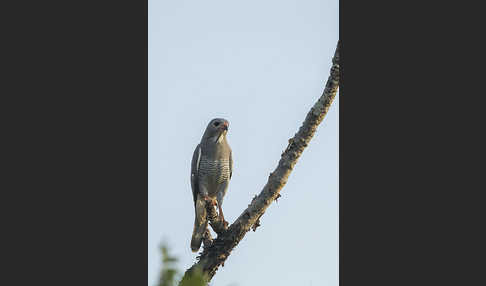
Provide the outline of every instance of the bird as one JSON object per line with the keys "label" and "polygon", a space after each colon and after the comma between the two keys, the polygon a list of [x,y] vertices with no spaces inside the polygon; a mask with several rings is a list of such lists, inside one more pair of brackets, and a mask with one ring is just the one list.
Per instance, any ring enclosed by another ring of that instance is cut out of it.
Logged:
{"label": "bird", "polygon": [[232,156],[232,151],[227,141],[226,135],[229,127],[229,123],[226,119],[220,118],[216,118],[211,120],[207,126],[200,142],[196,147],[193,154],[191,165],[191,185],[194,203],[195,213],[195,219],[193,232],[191,240],[191,251],[196,252],[199,250],[203,237],[208,225],[206,210],[206,203],[210,203],[212,207],[217,204],[219,211],[219,216],[225,221],[222,209],[223,199],[227,191],[232,174],[233,163]]}

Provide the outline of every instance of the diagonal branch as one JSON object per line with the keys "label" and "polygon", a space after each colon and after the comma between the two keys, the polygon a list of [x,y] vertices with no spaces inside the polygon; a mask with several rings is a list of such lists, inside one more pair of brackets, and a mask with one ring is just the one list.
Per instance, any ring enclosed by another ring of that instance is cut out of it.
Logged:
{"label": "diagonal branch", "polygon": [[214,207],[209,204],[206,204],[207,213],[207,217],[211,226],[215,232],[219,235],[223,232],[228,228],[227,225],[228,223],[222,219],[223,218],[219,216]]}
{"label": "diagonal branch", "polygon": [[289,144],[283,153],[276,169],[270,175],[268,181],[259,195],[255,197],[249,205],[229,228],[218,234],[217,238],[203,250],[197,263],[187,270],[181,282],[191,273],[196,269],[201,269],[209,281],[215,274],[220,265],[224,265],[225,261],[233,249],[243,238],[247,232],[251,229],[255,230],[259,224],[259,220],[271,203],[280,197],[279,193],[286,183],[290,174],[298,159],[311,140],[318,126],[322,121],[336,95],[339,84],[340,73],[339,58],[339,41],[333,59],[333,64],[323,94],[308,113],[302,125],[293,138],[289,139]]}

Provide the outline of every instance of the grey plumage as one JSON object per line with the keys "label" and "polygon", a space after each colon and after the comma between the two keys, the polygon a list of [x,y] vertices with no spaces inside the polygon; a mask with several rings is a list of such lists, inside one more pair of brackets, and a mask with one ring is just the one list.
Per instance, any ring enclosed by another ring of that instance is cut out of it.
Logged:
{"label": "grey plumage", "polygon": [[200,247],[204,233],[207,228],[208,223],[205,205],[205,200],[216,201],[219,208],[219,215],[224,219],[222,208],[223,199],[226,193],[232,174],[232,160],[231,149],[226,139],[229,124],[227,120],[220,118],[215,118],[209,123],[201,140],[194,151],[191,166],[191,182],[195,211],[195,220],[193,233],[191,241],[191,248],[193,252],[197,252]]}

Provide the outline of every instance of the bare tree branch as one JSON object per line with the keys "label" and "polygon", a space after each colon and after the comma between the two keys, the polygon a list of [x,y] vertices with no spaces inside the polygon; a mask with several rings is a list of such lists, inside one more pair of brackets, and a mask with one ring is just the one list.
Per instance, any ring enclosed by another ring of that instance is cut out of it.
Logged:
{"label": "bare tree branch", "polygon": [[[339,41],[334,56],[329,78],[328,79],[323,94],[308,113],[302,125],[293,138],[289,139],[289,143],[286,149],[283,153],[276,169],[270,175],[268,181],[259,195],[255,197],[249,205],[229,228],[225,228],[214,214],[210,215],[211,226],[218,233],[218,237],[207,246],[205,245],[204,249],[199,257],[199,261],[187,270],[182,280],[196,269],[201,269],[206,276],[208,281],[212,279],[220,265],[224,265],[225,261],[233,249],[243,238],[250,229],[256,230],[259,225],[259,219],[271,203],[280,197],[280,191],[286,183],[290,174],[298,159],[311,140],[318,126],[322,121],[336,95],[339,84],[340,73],[339,58]],[[215,212],[213,207],[212,211]]]}
{"label": "bare tree branch", "polygon": [[228,227],[228,223],[229,222],[223,221],[222,217],[219,216],[215,209],[211,204],[207,203],[206,205],[207,213],[207,217],[213,230],[219,235],[223,233]]}

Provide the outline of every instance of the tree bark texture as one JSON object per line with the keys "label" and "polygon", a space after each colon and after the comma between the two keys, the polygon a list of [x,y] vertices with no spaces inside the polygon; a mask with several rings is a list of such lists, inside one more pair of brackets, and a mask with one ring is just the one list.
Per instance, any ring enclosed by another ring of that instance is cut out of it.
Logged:
{"label": "tree bark texture", "polygon": [[308,113],[302,125],[293,138],[289,139],[289,143],[285,151],[281,154],[281,158],[275,170],[270,174],[267,182],[260,194],[254,197],[246,210],[227,228],[214,214],[210,216],[211,224],[218,235],[216,239],[207,242],[197,262],[190,268],[186,272],[183,279],[198,267],[206,276],[209,282],[215,274],[220,265],[224,265],[224,263],[234,248],[243,238],[250,229],[256,230],[259,225],[259,220],[271,203],[280,197],[279,193],[286,183],[290,174],[298,159],[311,140],[318,126],[324,118],[338,90],[340,74],[339,57],[339,41],[333,59],[329,77],[322,95]]}

